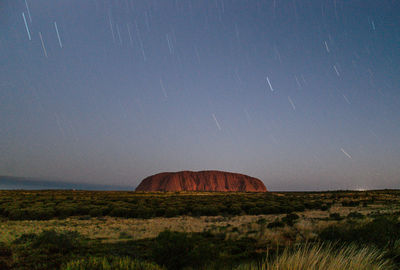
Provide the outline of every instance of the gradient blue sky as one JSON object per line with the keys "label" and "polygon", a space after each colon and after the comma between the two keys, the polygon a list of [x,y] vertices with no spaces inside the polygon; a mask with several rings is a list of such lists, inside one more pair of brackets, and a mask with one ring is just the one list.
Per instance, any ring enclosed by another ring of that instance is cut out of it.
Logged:
{"label": "gradient blue sky", "polygon": [[25,176],[88,183],[126,185],[134,187],[146,176],[164,171],[217,169],[243,173],[260,178],[270,190],[307,190],[361,188],[400,188],[400,1],[318,1],[254,1],[224,0],[209,1],[57,0],[2,0],[0,7],[0,175]]}

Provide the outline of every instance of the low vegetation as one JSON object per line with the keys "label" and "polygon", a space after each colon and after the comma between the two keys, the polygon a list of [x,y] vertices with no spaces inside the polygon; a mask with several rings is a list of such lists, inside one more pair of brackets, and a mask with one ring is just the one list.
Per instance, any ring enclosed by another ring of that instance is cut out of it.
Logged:
{"label": "low vegetation", "polygon": [[137,260],[132,259],[128,257],[90,257],[86,258],[80,259],[70,261],[60,269],[65,270],[162,270],[163,268],[154,263],[145,262]]}
{"label": "low vegetation", "polygon": [[237,270],[251,270],[255,269],[276,270],[336,270],[340,269],[347,270],[388,270],[395,269],[394,265],[390,260],[383,258],[383,253],[379,250],[371,248],[360,248],[354,245],[345,246],[318,245],[304,245],[296,249],[285,249],[283,253],[270,261],[266,261],[260,265],[251,264],[238,266]]}
{"label": "low vegetation", "polygon": [[117,192],[75,191],[0,191],[0,217],[12,220],[46,220],[54,218],[65,218],[73,216],[80,216],[101,217],[105,216],[131,218],[173,217],[182,215],[193,216],[244,215],[276,214],[298,212],[308,209],[319,209],[327,206],[321,200],[306,196],[299,196],[295,194],[289,194],[282,196],[277,196],[271,193],[202,193],[198,195],[194,193],[151,193]]}
{"label": "low vegetation", "polygon": [[[63,270],[88,269],[177,269],[340,269],[400,269],[400,191],[391,191],[298,193],[278,193],[262,194],[240,193],[225,194],[217,193],[149,193],[65,191],[0,191],[0,269],[36,270],[59,269]],[[146,208],[157,212],[145,217],[112,216],[113,208],[122,206],[129,213],[138,213]],[[156,209],[157,206],[176,209],[174,215]],[[95,215],[85,212],[103,208],[108,210]],[[193,209],[203,209],[207,214],[201,216]],[[72,210],[67,214],[63,210],[69,203]],[[272,209],[266,214],[253,209],[268,209]],[[37,213],[44,213],[45,218],[35,218]],[[14,211],[24,213],[16,218]],[[233,214],[232,208],[241,209]],[[80,207],[90,208],[83,211]]]}

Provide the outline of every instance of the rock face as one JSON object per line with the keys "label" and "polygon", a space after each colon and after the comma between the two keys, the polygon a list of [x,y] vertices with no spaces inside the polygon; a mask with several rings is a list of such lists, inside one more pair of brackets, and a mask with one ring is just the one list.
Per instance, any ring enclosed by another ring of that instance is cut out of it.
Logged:
{"label": "rock face", "polygon": [[143,180],[136,189],[136,191],[207,191],[230,192],[266,192],[267,190],[262,181],[256,178],[241,174],[221,171],[200,171],[196,172],[190,171],[183,171],[179,172],[166,172],[153,175],[148,177]]}

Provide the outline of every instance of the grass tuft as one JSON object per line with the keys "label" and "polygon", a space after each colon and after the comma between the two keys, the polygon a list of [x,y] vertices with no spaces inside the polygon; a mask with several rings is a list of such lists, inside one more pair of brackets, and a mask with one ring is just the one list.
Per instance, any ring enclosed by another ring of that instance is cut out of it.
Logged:
{"label": "grass tuft", "polygon": [[379,250],[371,248],[359,248],[354,245],[343,246],[339,248],[329,245],[305,245],[293,251],[288,248],[286,248],[280,256],[269,262],[267,261],[260,265],[251,264],[241,265],[236,270],[322,270],[387,270],[394,269],[392,262],[383,258],[384,254]]}

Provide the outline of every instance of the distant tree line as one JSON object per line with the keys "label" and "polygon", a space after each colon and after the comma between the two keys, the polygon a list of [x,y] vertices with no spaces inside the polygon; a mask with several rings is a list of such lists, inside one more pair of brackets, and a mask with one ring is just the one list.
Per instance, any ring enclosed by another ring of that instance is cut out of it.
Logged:
{"label": "distant tree line", "polygon": [[45,220],[55,218],[66,218],[72,216],[80,216],[101,217],[105,216],[131,218],[173,217],[182,215],[195,216],[240,215],[279,214],[284,213],[301,212],[307,209],[318,209],[325,210],[329,208],[331,203],[312,196],[295,194],[277,195],[269,193],[210,193],[206,195],[167,193],[106,192],[86,191],[0,191],[0,217],[12,220]]}

